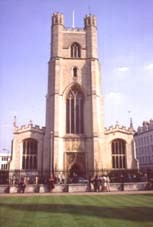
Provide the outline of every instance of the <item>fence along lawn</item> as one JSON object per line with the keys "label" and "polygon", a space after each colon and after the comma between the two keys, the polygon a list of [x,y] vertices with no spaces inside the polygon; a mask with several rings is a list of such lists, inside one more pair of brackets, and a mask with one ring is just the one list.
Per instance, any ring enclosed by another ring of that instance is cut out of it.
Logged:
{"label": "fence along lawn", "polygon": [[83,227],[98,227],[104,226],[115,227],[121,227],[130,225],[130,227],[134,227],[138,226],[146,227],[153,226],[153,194],[147,194],[145,195],[108,195],[104,196],[98,195],[86,195],[46,196],[39,196],[18,197],[14,196],[10,197],[0,197],[0,226],[11,227]]}

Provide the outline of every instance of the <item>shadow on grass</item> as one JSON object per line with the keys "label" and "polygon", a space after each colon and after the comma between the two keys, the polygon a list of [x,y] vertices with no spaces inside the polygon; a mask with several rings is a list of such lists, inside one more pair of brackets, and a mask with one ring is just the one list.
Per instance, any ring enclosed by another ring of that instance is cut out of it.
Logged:
{"label": "shadow on grass", "polygon": [[34,212],[47,212],[55,214],[67,214],[83,216],[97,217],[100,218],[118,219],[143,222],[148,222],[153,221],[153,207],[115,207],[105,207],[91,206],[87,206],[63,204],[10,204],[0,203],[0,207],[6,207],[12,209],[23,211]]}

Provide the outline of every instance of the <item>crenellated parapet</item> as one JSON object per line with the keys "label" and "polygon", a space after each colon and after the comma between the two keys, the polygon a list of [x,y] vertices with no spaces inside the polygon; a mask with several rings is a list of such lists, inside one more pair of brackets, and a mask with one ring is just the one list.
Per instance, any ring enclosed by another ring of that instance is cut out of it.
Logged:
{"label": "crenellated parapet", "polygon": [[96,16],[94,15],[88,14],[90,15],[86,15],[84,19],[85,30],[86,29],[89,27],[93,27],[91,26],[96,27]]}
{"label": "crenellated parapet", "polygon": [[148,131],[152,131],[153,129],[153,121],[151,118],[150,121],[143,121],[142,126],[139,126],[137,129],[137,130],[136,134],[140,134]]}
{"label": "crenellated parapet", "polygon": [[113,133],[118,132],[126,134],[130,134],[128,135],[133,134],[135,133],[133,132],[135,132],[133,128],[129,127],[128,129],[126,126],[122,126],[117,123],[115,126],[110,126],[109,128],[105,128],[105,133],[106,135],[109,134]]}
{"label": "crenellated parapet", "polygon": [[31,132],[35,132],[43,134],[45,134],[45,127],[41,127],[37,125],[33,125],[33,123],[30,123],[26,125],[23,125],[19,127],[15,125],[14,128],[14,134],[16,134],[25,132],[30,131]]}
{"label": "crenellated parapet", "polygon": [[85,29],[83,28],[77,27],[71,28],[73,27],[66,27],[65,26],[64,31],[71,32],[85,32]]}
{"label": "crenellated parapet", "polygon": [[57,13],[53,13],[52,18],[52,26],[57,25],[64,25],[64,17],[63,13],[55,12]]}

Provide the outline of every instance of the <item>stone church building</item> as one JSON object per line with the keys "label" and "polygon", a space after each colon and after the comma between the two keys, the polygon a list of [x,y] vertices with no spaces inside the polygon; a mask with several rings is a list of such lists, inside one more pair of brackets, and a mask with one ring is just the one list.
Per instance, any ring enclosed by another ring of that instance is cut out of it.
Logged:
{"label": "stone church building", "polygon": [[60,13],[55,13],[52,15],[51,36],[51,43],[50,58],[48,64],[48,91],[46,99],[46,125],[42,128],[31,123],[18,127],[14,121],[14,133],[12,153],[12,160],[10,164],[10,171],[15,171],[19,170],[25,173],[42,174],[59,171],[64,171],[64,173],[70,175],[76,174],[79,176],[87,177],[92,170],[117,170],[138,169],[138,164],[136,158],[134,142],[133,138],[134,132],[132,127],[127,128],[117,125],[106,129],[104,126],[104,99],[101,86],[101,67],[98,56],[96,17],[92,15],[84,16],[84,28],[68,28],[64,26],[64,16]]}

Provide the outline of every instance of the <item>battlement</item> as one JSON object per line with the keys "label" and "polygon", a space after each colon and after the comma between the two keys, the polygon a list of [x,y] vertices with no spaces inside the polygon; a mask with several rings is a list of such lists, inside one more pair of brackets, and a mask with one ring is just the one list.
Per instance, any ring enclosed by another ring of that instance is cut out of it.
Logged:
{"label": "battlement", "polygon": [[64,31],[69,32],[85,32],[85,29],[84,28],[76,27],[74,28],[70,27],[66,27],[65,26]]}
{"label": "battlement", "polygon": [[133,134],[134,133],[134,129],[132,128],[127,128],[126,126],[122,126],[117,123],[115,126],[110,126],[109,128],[105,128],[105,134],[113,133],[118,131],[119,132],[127,134]]}
{"label": "battlement", "polygon": [[56,12],[57,13],[53,13],[52,18],[52,25],[64,25],[64,15],[62,13]]}
{"label": "battlement", "polygon": [[19,133],[21,133],[27,131],[32,131],[40,133],[45,133],[45,127],[41,127],[37,125],[33,125],[33,123],[28,123],[30,124],[19,126],[21,127],[15,126],[14,129],[14,134]]}
{"label": "battlement", "polygon": [[[95,27],[96,27],[96,16],[94,15],[88,14],[90,15],[86,15],[84,19],[84,28],[81,28],[81,32],[82,31],[87,28],[92,26]],[[57,25],[63,25],[64,27],[64,17],[63,13],[55,12],[57,13],[53,13],[52,18],[52,26]],[[73,27],[69,29],[73,30],[74,29],[76,31],[80,31],[80,28],[73,28]]]}
{"label": "battlement", "polygon": [[92,26],[96,27],[96,16],[94,15],[88,14],[90,15],[86,15],[84,19],[84,23],[85,29]]}
{"label": "battlement", "polygon": [[139,126],[137,129],[137,134],[140,134],[148,131],[148,132],[153,130],[153,121],[151,118],[150,121],[143,121],[142,126]]}

